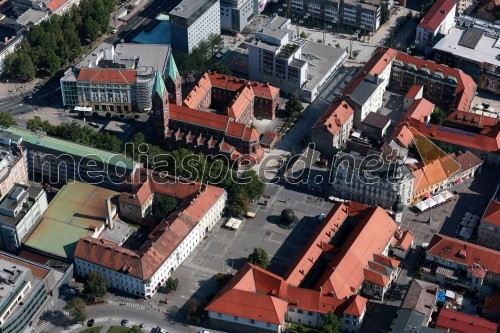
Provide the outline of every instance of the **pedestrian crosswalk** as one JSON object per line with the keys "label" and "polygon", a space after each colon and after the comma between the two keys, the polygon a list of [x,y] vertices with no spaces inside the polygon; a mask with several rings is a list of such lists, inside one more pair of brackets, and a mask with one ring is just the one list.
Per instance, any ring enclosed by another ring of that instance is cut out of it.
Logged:
{"label": "pedestrian crosswalk", "polygon": [[42,321],[38,322],[37,326],[32,329],[33,332],[38,333],[42,333],[50,324],[49,322],[45,321]]}
{"label": "pedestrian crosswalk", "polygon": [[116,305],[132,307],[138,308],[144,310],[145,310],[145,306],[140,304],[130,303],[126,302],[122,302],[108,301],[107,303],[109,304]]}

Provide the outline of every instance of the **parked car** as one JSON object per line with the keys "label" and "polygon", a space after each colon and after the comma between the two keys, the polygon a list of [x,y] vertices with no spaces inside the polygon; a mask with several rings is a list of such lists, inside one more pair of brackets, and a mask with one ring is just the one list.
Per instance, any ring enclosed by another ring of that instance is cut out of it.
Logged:
{"label": "parked car", "polygon": [[67,288],[66,291],[68,294],[74,295],[76,294],[76,290],[72,288]]}
{"label": "parked car", "polygon": [[89,327],[93,327],[93,326],[95,322],[95,320],[93,319],[89,319],[87,322],[87,326]]}
{"label": "parked car", "polygon": [[142,322],[139,326],[139,328],[144,329],[146,328],[146,325],[143,323]]}
{"label": "parked car", "polygon": [[322,213],[318,216],[318,221],[321,222],[325,219],[325,215],[326,214]]}
{"label": "parked car", "polygon": [[122,326],[126,326],[128,324],[128,320],[127,319],[123,319],[121,322],[121,323]]}

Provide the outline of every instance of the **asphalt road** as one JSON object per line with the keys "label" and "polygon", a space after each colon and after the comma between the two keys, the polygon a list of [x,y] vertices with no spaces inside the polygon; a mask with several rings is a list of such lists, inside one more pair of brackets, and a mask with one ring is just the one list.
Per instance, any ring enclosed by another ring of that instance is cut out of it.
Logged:
{"label": "asphalt road", "polygon": [[106,38],[106,42],[113,44],[117,43],[122,39],[128,42],[132,40],[141,30],[140,27],[149,24],[158,14],[163,13],[168,13],[176,6],[182,1],[180,0],[171,0],[167,1],[163,0],[154,0],[146,4],[144,8],[139,10],[137,14],[128,20],[125,24],[120,27],[117,33],[107,39]]}

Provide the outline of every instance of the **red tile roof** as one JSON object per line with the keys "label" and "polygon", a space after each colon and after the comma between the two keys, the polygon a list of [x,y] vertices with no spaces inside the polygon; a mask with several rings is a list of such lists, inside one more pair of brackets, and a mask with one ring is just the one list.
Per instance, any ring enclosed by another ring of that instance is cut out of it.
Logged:
{"label": "red tile roof", "polygon": [[136,83],[137,79],[137,70],[125,69],[109,69],[87,68],[82,68],[78,76],[78,81],[88,82],[103,83]]}
{"label": "red tile roof", "polygon": [[375,261],[393,269],[395,269],[400,266],[400,261],[396,259],[392,258],[389,257],[378,253],[374,253],[373,256],[373,257]]}
{"label": "red tile roof", "polygon": [[388,276],[380,272],[366,268],[364,268],[363,271],[364,275],[364,279],[380,286],[387,286],[390,280]]}
{"label": "red tile roof", "polygon": [[424,98],[413,101],[406,113],[403,115],[402,119],[405,120],[409,118],[412,118],[422,122],[428,122],[433,111],[436,106],[428,100]]}
{"label": "red tile roof", "polygon": [[461,153],[457,156],[454,157],[454,160],[459,163],[461,168],[460,171],[464,171],[480,165],[484,162],[482,160],[470,151],[466,151],[465,153]]}
{"label": "red tile roof", "polygon": [[488,296],[485,300],[482,312],[483,314],[494,313],[500,313],[500,292],[499,294],[498,291],[492,295]]}
{"label": "red tile roof", "polygon": [[342,203],[336,205],[327,215],[324,220],[316,229],[314,233],[299,254],[287,271],[284,276],[285,281],[293,286],[299,286],[304,278],[323,252],[321,245],[329,243],[336,232],[341,226],[349,214],[353,214],[356,212],[366,211],[370,207],[361,204],[355,203],[349,207]]}
{"label": "red tile roof", "polygon": [[[207,212],[220,198],[224,193],[223,189],[209,185],[204,185],[194,182],[184,183],[177,180],[167,181],[159,175],[150,173],[146,184],[142,184],[142,191],[140,195],[121,194],[120,199],[128,203],[132,202],[139,203],[148,198],[149,191],[153,191],[174,196],[184,200],[179,209],[171,214],[154,228],[143,245],[136,251],[126,249],[114,243],[89,237],[79,239],[75,252],[74,257],[103,266],[116,271],[123,272],[144,280],[150,279]],[[163,180],[160,184],[155,177],[159,177]]]}
{"label": "red tile roof", "polygon": [[362,285],[364,279],[363,268],[367,266],[368,261],[372,260],[374,254],[381,254],[392,239],[397,229],[395,221],[389,216],[385,210],[380,207],[371,208],[356,226],[342,247],[340,251],[333,259],[330,263],[328,268],[319,280],[315,288],[317,290],[321,289],[323,293],[327,294],[333,292],[336,297],[341,298],[346,298],[356,293]]}
{"label": "red tile roof", "polygon": [[495,135],[500,129],[500,121],[499,119],[464,111],[454,111],[446,117],[446,122],[449,123],[449,122],[458,124],[463,125],[477,129],[478,132],[483,135]]}
{"label": "red tile roof", "polygon": [[500,202],[499,202],[495,200],[491,200],[481,220],[494,225],[500,226]]}
{"label": "red tile roof", "polygon": [[51,11],[53,13],[62,6],[68,2],[68,0],[50,0],[46,5]]}
{"label": "red tile roof", "polygon": [[468,333],[497,333],[498,324],[489,321],[483,318],[451,310],[444,308],[442,308],[437,319],[436,326],[437,329],[448,329],[453,332]]}
{"label": "red tile roof", "polygon": [[237,121],[242,117],[245,110],[252,106],[255,96],[254,92],[249,86],[245,86],[233,101],[228,109],[228,116],[232,118]]}
{"label": "red tile roof", "polygon": [[174,104],[169,104],[170,118],[175,120],[197,125],[222,131],[226,130],[227,124],[230,120],[227,116],[220,115],[213,113],[190,108],[189,107],[181,106]]}
{"label": "red tile roof", "polygon": [[323,295],[318,291],[295,287],[293,286],[289,286],[288,291],[288,301],[289,307],[298,308],[307,311],[311,311],[325,314],[331,311],[334,313],[339,311],[345,305],[345,300],[341,300],[337,298]]}
{"label": "red tile roof", "polygon": [[398,241],[396,245],[396,247],[403,249],[404,251],[408,251],[412,244],[414,239],[414,235],[409,231],[404,231],[402,236]]}
{"label": "red tile roof", "polygon": [[475,91],[477,86],[473,79],[462,71],[458,69],[453,68],[414,56],[400,52],[394,57],[405,65],[411,63],[415,65],[418,70],[423,67],[427,68],[432,76],[433,73],[442,73],[444,78],[452,77],[456,79],[457,85],[455,92],[456,96],[450,106],[451,110],[469,111],[471,106],[472,101],[475,95]]}
{"label": "red tile roof", "polygon": [[406,122],[407,126],[415,129],[429,139],[448,143],[467,148],[493,153],[500,153],[500,134],[493,136],[488,136],[475,133],[472,133],[461,130],[457,130],[450,127],[424,123],[416,121],[410,119],[410,121]]}
{"label": "red tile roof", "polygon": [[440,25],[444,20],[450,11],[452,11],[456,5],[455,1],[449,0],[437,0],[431,8],[422,19],[417,26],[427,30],[436,31]]}
{"label": "red tile roof", "polygon": [[354,295],[356,296],[350,298],[349,302],[350,304],[349,305],[344,311],[345,314],[354,315],[352,316],[360,317],[363,313],[366,308],[367,299],[361,296],[357,295]]}
{"label": "red tile roof", "polygon": [[413,85],[410,89],[405,96],[405,98],[409,98],[413,99],[416,98],[417,94],[423,89],[423,86],[421,85]]}
{"label": "red tile roof", "polygon": [[[466,242],[439,234],[435,234],[429,245],[427,252],[428,254],[454,262],[464,266],[471,267],[479,265],[489,270],[487,271],[500,276],[500,252],[471,243]],[[465,250],[465,257],[458,254],[460,253],[464,254]]]}
{"label": "red tile roof", "polygon": [[211,93],[212,85],[209,77],[207,73],[204,73],[200,78],[194,87],[190,92],[183,102],[186,106],[195,109],[199,108],[202,101],[206,96],[206,95]]}
{"label": "red tile roof", "polygon": [[341,126],[345,125],[348,121],[352,117],[354,113],[354,109],[344,100],[339,100],[332,103],[328,109],[319,119],[312,128],[323,126],[333,135],[337,135],[341,128]]}

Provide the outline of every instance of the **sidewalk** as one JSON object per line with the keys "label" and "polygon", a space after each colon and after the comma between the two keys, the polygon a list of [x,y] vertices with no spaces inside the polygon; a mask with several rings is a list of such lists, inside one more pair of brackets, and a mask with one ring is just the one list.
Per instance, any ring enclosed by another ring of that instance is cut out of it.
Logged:
{"label": "sidewalk", "polygon": [[36,85],[43,81],[37,78],[29,82],[24,83],[12,82],[14,81],[9,82],[9,79],[5,82],[0,83],[0,99],[3,99],[16,96],[33,90]]}

